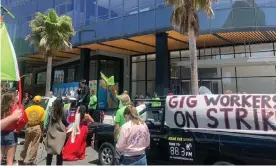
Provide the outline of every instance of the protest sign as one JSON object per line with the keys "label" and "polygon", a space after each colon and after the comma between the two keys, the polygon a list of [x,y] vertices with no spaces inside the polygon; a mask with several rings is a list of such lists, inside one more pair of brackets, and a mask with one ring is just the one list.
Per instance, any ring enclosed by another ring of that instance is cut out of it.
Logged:
{"label": "protest sign", "polygon": [[165,124],[171,128],[190,129],[196,129],[213,130],[233,132],[256,133],[263,133],[274,134],[276,130],[276,95],[256,94],[235,94],[231,95],[200,95],[192,96],[188,95],[172,96],[168,96],[166,100]]}

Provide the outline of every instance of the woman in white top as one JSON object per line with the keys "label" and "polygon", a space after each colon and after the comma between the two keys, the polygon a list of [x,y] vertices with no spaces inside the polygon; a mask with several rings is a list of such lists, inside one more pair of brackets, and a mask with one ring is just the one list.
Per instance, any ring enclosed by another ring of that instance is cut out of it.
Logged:
{"label": "woman in white top", "polygon": [[121,164],[126,165],[147,165],[147,161],[146,157],[145,150],[150,144],[150,135],[146,123],[141,120],[138,115],[136,108],[132,106],[127,106],[124,112],[125,121],[126,120],[127,122],[121,127],[120,131],[120,135],[118,141],[116,145],[117,150],[122,153],[122,155]]}

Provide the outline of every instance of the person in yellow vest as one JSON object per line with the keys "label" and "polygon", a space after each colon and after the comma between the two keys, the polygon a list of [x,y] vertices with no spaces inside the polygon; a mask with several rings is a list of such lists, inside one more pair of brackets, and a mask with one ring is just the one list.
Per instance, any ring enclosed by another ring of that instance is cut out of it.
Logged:
{"label": "person in yellow vest", "polygon": [[153,100],[152,103],[152,107],[161,107],[161,102],[158,102],[159,99],[160,101],[160,99],[155,91],[152,99]]}
{"label": "person in yellow vest", "polygon": [[27,156],[28,148],[30,148],[28,155],[29,156],[30,156],[28,163],[29,164],[33,165],[36,158],[39,145],[41,137],[42,137],[43,130],[44,112],[45,112],[44,108],[39,105],[41,101],[41,96],[35,96],[33,100],[34,104],[31,106],[25,109],[25,112],[27,116],[28,120],[27,126],[25,134],[25,142],[23,146],[23,150],[22,150],[20,155],[21,159],[19,162],[20,166],[22,164],[24,164],[24,160],[25,160]]}

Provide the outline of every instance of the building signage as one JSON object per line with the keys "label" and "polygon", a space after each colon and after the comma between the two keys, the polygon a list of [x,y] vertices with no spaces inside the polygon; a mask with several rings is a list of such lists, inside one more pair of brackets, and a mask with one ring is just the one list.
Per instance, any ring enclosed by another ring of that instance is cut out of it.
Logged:
{"label": "building signage", "polygon": [[73,90],[75,93],[79,87],[79,82],[72,82],[70,83],[54,84],[53,83],[52,89],[55,96],[66,96],[66,94],[71,94],[69,93]]}

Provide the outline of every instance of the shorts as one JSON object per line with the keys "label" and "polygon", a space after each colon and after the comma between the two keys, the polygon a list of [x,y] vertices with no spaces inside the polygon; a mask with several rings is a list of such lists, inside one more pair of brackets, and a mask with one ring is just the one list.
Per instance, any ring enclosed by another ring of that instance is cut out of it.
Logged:
{"label": "shorts", "polygon": [[13,131],[1,131],[1,146],[16,146],[18,141],[18,138],[17,133],[16,133]]}

